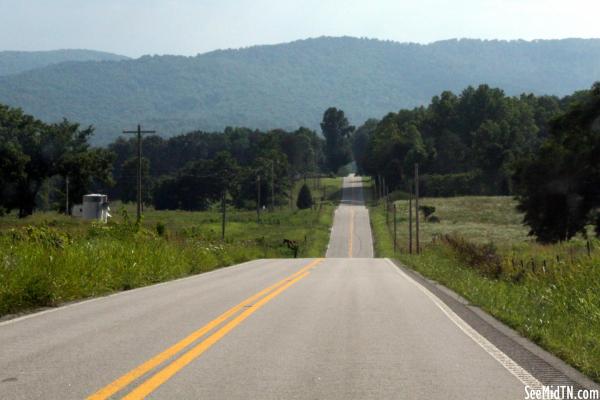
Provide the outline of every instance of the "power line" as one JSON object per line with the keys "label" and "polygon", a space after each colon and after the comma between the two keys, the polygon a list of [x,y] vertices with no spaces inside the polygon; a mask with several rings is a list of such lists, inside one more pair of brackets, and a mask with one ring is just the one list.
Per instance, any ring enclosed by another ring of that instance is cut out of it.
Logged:
{"label": "power line", "polygon": [[137,124],[137,131],[123,131],[124,134],[137,134],[137,156],[138,160],[137,183],[137,222],[141,221],[142,203],[142,134],[152,134],[157,132],[148,130],[144,131],[141,129],[141,125]]}

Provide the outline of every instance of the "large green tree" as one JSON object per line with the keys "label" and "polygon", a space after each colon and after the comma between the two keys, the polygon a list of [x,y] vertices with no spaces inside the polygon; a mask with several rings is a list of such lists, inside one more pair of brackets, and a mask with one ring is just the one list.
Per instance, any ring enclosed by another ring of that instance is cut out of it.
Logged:
{"label": "large green tree", "polygon": [[337,172],[339,168],[349,163],[352,159],[352,153],[349,138],[355,128],[350,125],[342,110],[332,107],[325,111],[321,125],[322,132],[326,140],[325,153],[328,167],[331,172]]}
{"label": "large green tree", "polygon": [[365,175],[366,171],[365,167],[367,163],[367,147],[371,138],[377,127],[379,121],[375,119],[369,119],[355,131],[352,137],[352,149],[353,157],[357,165],[357,173]]}
{"label": "large green tree", "polygon": [[81,130],[79,125],[66,120],[53,124],[46,124],[24,113],[20,110],[0,105],[0,158],[1,168],[0,177],[1,191],[0,206],[7,210],[18,209],[20,218],[32,214],[35,208],[37,194],[48,179],[55,176],[70,177],[72,197],[76,198],[81,195],[93,184],[111,184],[112,155],[108,150],[90,148],[88,141],[93,132],[92,126]]}
{"label": "large green tree", "polygon": [[572,104],[567,112],[550,123],[550,136],[536,155],[520,162],[515,177],[518,187],[519,208],[525,213],[524,222],[531,228],[530,233],[543,242],[553,242],[566,240],[581,232],[585,234],[586,225],[592,223],[596,225],[596,233],[600,236],[600,220],[598,210],[600,210],[600,83],[597,83],[585,96],[581,96]]}
{"label": "large green tree", "polygon": [[381,120],[371,135],[367,148],[366,161],[364,167],[368,174],[375,176],[379,175],[385,178],[387,187],[400,187],[404,189],[411,178],[414,164],[427,158],[427,151],[423,142],[422,136],[410,114],[401,112],[397,114],[390,113]]}

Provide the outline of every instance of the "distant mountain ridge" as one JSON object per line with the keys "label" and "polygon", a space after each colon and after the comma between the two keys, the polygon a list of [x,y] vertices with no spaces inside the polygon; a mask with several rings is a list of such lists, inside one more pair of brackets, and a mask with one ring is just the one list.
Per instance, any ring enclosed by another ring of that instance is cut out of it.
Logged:
{"label": "distant mountain ridge", "polygon": [[323,37],[276,45],[258,46],[235,50],[219,50],[193,57],[173,56],[150,56],[120,61],[62,63],[9,76],[0,77],[0,102],[21,107],[27,112],[50,122],[64,117],[97,126],[96,143],[106,143],[118,136],[121,130],[142,123],[166,136],[197,129],[211,131],[230,126],[245,126],[259,129],[308,127],[317,128],[323,112],[329,106],[342,107],[355,125],[371,117],[380,117],[391,111],[428,103],[431,97],[446,89],[459,92],[469,85],[487,84],[501,88],[511,95],[527,92],[562,96],[589,87],[600,78],[600,39],[579,39],[522,41],[447,40],[426,45],[344,37]]}
{"label": "distant mountain ridge", "polygon": [[98,51],[74,49],[67,49],[65,50],[39,51],[0,51],[0,76],[16,74],[38,68],[42,68],[51,65],[63,62],[76,61],[115,61],[127,59],[129,57]]}

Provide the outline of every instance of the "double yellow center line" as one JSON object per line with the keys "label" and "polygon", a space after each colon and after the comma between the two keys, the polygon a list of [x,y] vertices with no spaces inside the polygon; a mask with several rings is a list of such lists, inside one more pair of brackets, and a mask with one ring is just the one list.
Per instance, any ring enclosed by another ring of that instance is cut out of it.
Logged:
{"label": "double yellow center line", "polygon": [[353,257],[353,246],[354,226],[354,221],[355,215],[354,208],[351,208],[350,213],[349,241],[348,246],[348,257],[351,258]]}
{"label": "double yellow center line", "polygon": [[[201,328],[117,379],[87,398],[89,400],[101,400],[106,399],[125,388],[139,378],[153,370],[160,365],[170,359],[214,329],[221,327],[205,339],[179,356],[164,367],[141,383],[123,398],[128,400],[143,399],[183,368],[201,355],[242,322],[272,299],[309,274],[311,269],[320,263],[323,259],[316,259],[311,262],[293,274],[257,293],[231,308]],[[238,314],[244,307],[245,311]],[[229,319],[237,314],[234,319]]]}
{"label": "double yellow center line", "polygon": [[[348,257],[351,258],[353,257],[353,246],[354,228],[355,210],[354,212],[355,193],[354,186],[352,184],[351,188],[351,196],[350,217],[349,228],[348,251]],[[354,180],[350,181],[353,184]]]}

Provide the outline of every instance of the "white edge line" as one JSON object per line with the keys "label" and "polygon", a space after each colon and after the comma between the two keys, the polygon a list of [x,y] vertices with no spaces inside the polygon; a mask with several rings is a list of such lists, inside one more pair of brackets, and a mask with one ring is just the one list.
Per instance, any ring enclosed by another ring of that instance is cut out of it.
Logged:
{"label": "white edge line", "polygon": [[365,206],[368,221],[368,227],[370,243],[370,254],[369,258],[374,258],[374,245],[372,231],[370,223],[370,210]]}
{"label": "white edge line", "polygon": [[133,293],[170,284],[177,282],[194,279],[221,271],[230,268],[247,266],[256,262],[268,260],[278,260],[276,259],[256,259],[254,260],[250,260],[243,263],[217,268],[209,271],[188,276],[155,284],[144,286],[128,290],[119,291],[112,293],[79,301],[75,300],[73,303],[62,305],[45,310],[31,313],[23,316],[10,319],[0,322],[0,327],[32,318],[37,317],[55,312],[90,303],[110,298]]}
{"label": "white edge line", "polygon": [[386,260],[399,274],[412,283],[430,299],[448,318],[470,338],[481,347],[522,383],[530,388],[538,389],[542,388],[542,384],[534,377],[503,352],[481,335],[461,318],[436,296],[424,286],[408,275],[403,271],[388,258]]}

